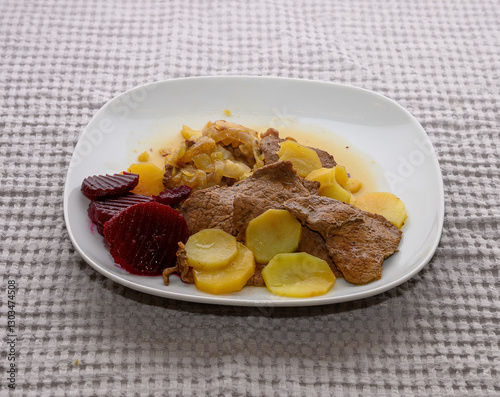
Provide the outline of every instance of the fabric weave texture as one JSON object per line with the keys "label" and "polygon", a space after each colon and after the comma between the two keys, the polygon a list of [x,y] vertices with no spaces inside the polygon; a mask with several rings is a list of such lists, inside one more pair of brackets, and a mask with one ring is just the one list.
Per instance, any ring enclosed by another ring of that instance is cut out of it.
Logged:
{"label": "fabric weave texture", "polygon": [[[12,395],[35,396],[288,396],[373,395],[380,396],[500,396],[500,247],[499,171],[500,123],[500,3],[493,0],[450,1],[391,0],[373,1],[224,0],[121,1],[3,0],[0,15],[0,258],[2,329],[6,328],[8,280],[16,282],[16,389]],[[263,309],[204,305],[165,299],[130,290],[103,277],[84,262],[73,247],[64,226],[62,198],[68,164],[78,138],[93,115],[114,96],[137,85],[158,80],[201,75],[254,75],[290,77],[348,84],[382,93],[407,108],[424,127],[436,150],[444,180],[446,214],[442,239],[433,260],[416,276],[396,288],[371,298],[321,307]],[[7,395],[8,346],[6,335],[2,335],[0,395]]]}

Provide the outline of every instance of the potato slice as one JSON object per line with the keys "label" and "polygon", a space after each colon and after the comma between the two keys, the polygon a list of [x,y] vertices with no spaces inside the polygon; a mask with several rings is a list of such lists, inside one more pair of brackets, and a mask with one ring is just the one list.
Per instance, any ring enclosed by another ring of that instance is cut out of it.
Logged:
{"label": "potato slice", "polygon": [[286,210],[282,210],[270,209],[249,222],[246,231],[245,239],[247,247],[254,253],[256,261],[261,264],[267,264],[276,254],[281,253],[293,252],[297,249],[300,241],[302,227],[298,220]]}
{"label": "potato slice", "polygon": [[133,193],[150,196],[157,195],[164,190],[163,179],[164,174],[162,170],[154,164],[150,163],[134,163],[128,168],[127,172],[134,173],[139,175],[139,180],[138,184],[132,191]]}
{"label": "potato slice", "polygon": [[238,242],[238,253],[235,259],[228,265],[219,269],[207,270],[193,270],[194,281],[197,288],[205,292],[213,294],[224,294],[239,291],[245,286],[247,282],[255,273],[255,262],[253,253],[247,247]]}
{"label": "potato slice", "polygon": [[349,204],[350,203],[352,194],[348,191],[344,189],[337,183],[321,188],[320,186],[319,193],[322,197],[323,196],[329,197],[336,200]]}
{"label": "potato slice", "polygon": [[291,161],[295,170],[299,176],[304,177],[308,175],[313,170],[321,168],[322,164],[316,151],[291,140],[286,140],[280,143],[280,148],[277,153],[280,161]]}
{"label": "potato slice", "polygon": [[274,294],[287,297],[296,297],[303,298],[317,296],[325,294],[331,289],[335,282],[336,278],[326,261],[306,253],[301,252],[299,253],[289,253],[279,254],[273,257],[271,261],[263,268],[262,275],[268,290]]}
{"label": "potato slice", "polygon": [[203,229],[198,232],[190,236],[185,245],[186,255],[189,266],[196,270],[209,270],[218,269],[228,265],[232,261],[236,258],[238,251],[236,238],[228,233],[220,229]]}
{"label": "potato slice", "polygon": [[362,182],[358,180],[353,178],[349,178],[346,185],[345,184],[344,188],[352,193],[356,193],[360,190],[362,186]]}
{"label": "potato slice", "polygon": [[347,174],[344,167],[338,166],[332,168],[323,168],[315,170],[306,176],[306,179],[320,182],[319,195],[329,197],[346,203],[350,203],[351,193],[343,188],[342,185],[346,185],[348,181]]}
{"label": "potato slice", "polygon": [[357,199],[353,205],[362,210],[369,212],[378,214],[383,216],[394,224],[396,227],[401,228],[407,218],[407,214],[404,203],[396,196],[394,194],[386,192],[372,192],[374,193],[369,193],[357,198]]}
{"label": "potato slice", "polygon": [[320,186],[325,187],[323,186],[328,186],[335,182],[335,172],[334,168],[320,168],[310,172],[305,178],[309,180],[314,181],[320,182]]}
{"label": "potato slice", "polygon": [[338,165],[337,164],[334,168],[335,172],[335,179],[338,184],[343,188],[345,188],[348,182],[348,175],[346,170],[345,167]]}

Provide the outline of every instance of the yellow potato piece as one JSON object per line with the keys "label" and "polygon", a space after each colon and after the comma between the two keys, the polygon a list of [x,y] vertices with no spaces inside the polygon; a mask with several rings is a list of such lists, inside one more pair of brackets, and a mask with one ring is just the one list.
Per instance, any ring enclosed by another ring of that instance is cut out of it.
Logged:
{"label": "yellow potato piece", "polygon": [[237,255],[238,251],[236,238],[228,233],[220,229],[204,229],[190,236],[185,245],[186,255],[189,266],[196,270],[209,270],[218,269],[228,265]]}
{"label": "yellow potato piece", "polygon": [[198,138],[201,136],[201,132],[193,129],[183,124],[181,132],[183,138],[186,139],[193,140]]}
{"label": "yellow potato piece", "polygon": [[143,162],[147,162],[149,159],[149,153],[146,151],[142,152],[138,157],[138,161]]}
{"label": "yellow potato piece", "polygon": [[348,182],[348,177],[346,169],[342,166],[337,165],[334,167],[335,171],[335,179],[339,185],[343,188],[345,188]]}
{"label": "yellow potato piece", "polygon": [[246,246],[252,251],[255,256],[256,261],[261,264],[266,264],[277,254],[291,252],[295,251],[298,247],[301,235],[302,227],[298,220],[286,210],[281,210],[271,209],[250,221],[247,227],[245,237]]}
{"label": "yellow potato piece", "polygon": [[344,188],[352,193],[356,193],[360,190],[362,186],[362,182],[358,180],[353,178],[349,178],[346,185],[345,184]]}
{"label": "yellow potato piece", "polygon": [[317,296],[325,294],[331,289],[335,282],[336,278],[326,261],[318,258],[306,253],[301,252],[299,253],[288,253],[276,255],[263,269],[262,275],[268,290],[274,294],[287,297],[294,297],[303,298]]}
{"label": "yellow potato piece", "polygon": [[132,165],[128,168],[127,172],[134,173],[139,175],[139,180],[138,184],[132,191],[133,193],[150,196],[157,195],[165,189],[163,183],[163,177],[164,173],[160,168],[155,165],[151,163],[137,163]]}
{"label": "yellow potato piece", "polygon": [[287,140],[280,143],[280,148],[277,153],[280,161],[291,161],[295,170],[300,177],[305,177],[313,170],[321,168],[322,164],[316,151],[291,140]]}
{"label": "yellow potato piece", "polygon": [[372,192],[374,193],[369,193],[357,198],[353,205],[362,210],[369,212],[378,214],[383,216],[394,224],[396,227],[401,228],[407,218],[407,214],[404,203],[396,196],[394,194],[386,192]]}
{"label": "yellow potato piece", "polygon": [[335,182],[335,169],[333,168],[321,168],[314,170],[308,174],[305,178],[309,180],[314,181],[320,182],[321,187],[322,186],[329,186]]}
{"label": "yellow potato piece", "polygon": [[313,171],[306,176],[306,179],[320,182],[319,195],[329,197],[346,203],[350,203],[351,193],[343,188],[342,185],[346,185],[348,181],[347,173],[344,167],[338,166],[332,168],[322,168]]}
{"label": "yellow potato piece", "polygon": [[228,265],[219,269],[209,270],[193,270],[194,281],[197,288],[205,292],[213,294],[224,294],[239,291],[245,286],[247,282],[255,273],[255,262],[253,254],[249,249],[242,244],[238,242],[238,253],[235,259]]}
{"label": "yellow potato piece", "polygon": [[322,188],[320,186],[319,193],[322,197],[323,196],[329,197],[336,200],[349,204],[351,199],[352,194],[348,191],[344,189],[337,183],[333,184],[333,185]]}

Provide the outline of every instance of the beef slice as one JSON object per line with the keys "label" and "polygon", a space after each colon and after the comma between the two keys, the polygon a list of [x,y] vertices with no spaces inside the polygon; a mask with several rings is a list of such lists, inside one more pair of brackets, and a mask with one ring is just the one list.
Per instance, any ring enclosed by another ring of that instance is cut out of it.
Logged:
{"label": "beef slice", "polygon": [[265,133],[261,134],[261,140],[260,142],[261,150],[264,156],[264,162],[266,165],[274,163],[279,161],[279,157],[277,153],[280,148],[280,142],[284,141],[284,139],[279,138],[279,132],[273,128],[269,128]]}
{"label": "beef slice", "polygon": [[246,285],[248,286],[265,287],[265,283],[262,274],[262,270],[264,269],[265,265],[257,263],[256,262],[255,272],[253,276],[247,281]]}
{"label": "beef slice", "polygon": [[216,186],[205,189],[194,191],[188,199],[183,204],[179,211],[184,215],[190,235],[207,228],[218,228],[223,230],[232,235],[236,235],[237,231],[233,226],[232,217],[233,219],[233,203],[235,195],[237,191],[231,187],[225,187]]}
{"label": "beef slice", "polygon": [[362,211],[352,206],[330,198],[313,195],[308,197],[301,197],[290,199],[284,203],[284,207],[290,211],[294,216],[311,229],[321,234],[325,241],[330,255],[338,269],[342,272],[346,281],[355,284],[365,284],[381,278],[383,261],[397,250],[402,234],[400,230],[382,216]]}
{"label": "beef slice", "polygon": [[269,209],[284,209],[283,204],[286,200],[295,197],[308,196],[311,194],[309,189],[304,186],[301,179],[293,169],[291,162],[287,161],[270,164],[258,169],[250,176],[231,188],[237,191],[233,201],[233,228],[238,231],[237,239],[243,240],[246,228],[249,222]]}

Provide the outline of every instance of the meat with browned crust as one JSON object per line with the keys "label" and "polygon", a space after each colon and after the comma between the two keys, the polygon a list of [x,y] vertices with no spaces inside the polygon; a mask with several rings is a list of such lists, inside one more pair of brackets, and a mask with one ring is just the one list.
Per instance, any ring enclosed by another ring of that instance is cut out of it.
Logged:
{"label": "meat with browned crust", "polygon": [[354,284],[365,284],[381,278],[383,261],[396,251],[401,238],[402,232],[390,222],[382,216],[362,211],[350,205],[325,197],[314,195],[307,197],[292,198],[284,203],[284,207],[290,211],[294,216],[311,229],[320,233],[325,240],[329,253],[338,269],[342,272],[346,280]]}

